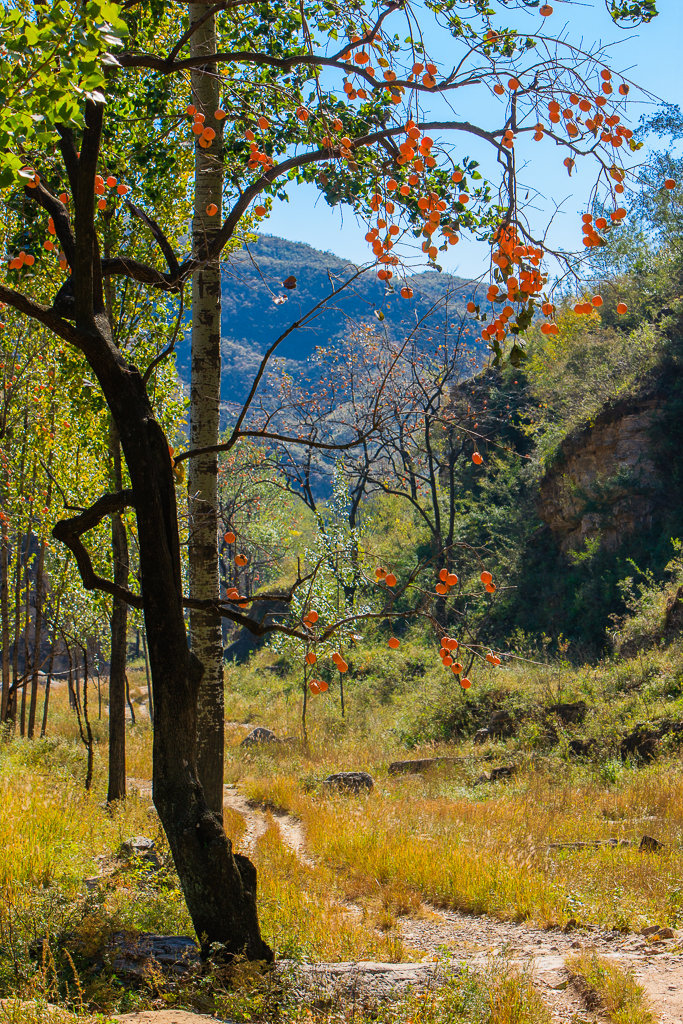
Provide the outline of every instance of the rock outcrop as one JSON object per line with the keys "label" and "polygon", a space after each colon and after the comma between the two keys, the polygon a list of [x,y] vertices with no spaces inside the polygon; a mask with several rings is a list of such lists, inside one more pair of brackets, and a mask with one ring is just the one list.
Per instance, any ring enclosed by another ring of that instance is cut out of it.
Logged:
{"label": "rock outcrop", "polygon": [[578,550],[589,540],[597,537],[605,548],[615,549],[624,536],[653,525],[662,482],[657,464],[653,440],[659,412],[666,398],[657,390],[651,389],[637,397],[613,404],[602,410],[595,420],[567,437],[563,443],[554,462],[541,481],[538,503],[539,515],[557,537],[563,551]]}

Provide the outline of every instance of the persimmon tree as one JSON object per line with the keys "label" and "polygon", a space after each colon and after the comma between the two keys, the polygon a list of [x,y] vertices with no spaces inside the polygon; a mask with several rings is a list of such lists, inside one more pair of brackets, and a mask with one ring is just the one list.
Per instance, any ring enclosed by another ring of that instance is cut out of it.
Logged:
{"label": "persimmon tree", "polygon": [[[490,244],[492,272],[486,305],[472,313],[496,358],[519,357],[519,338],[535,315],[545,316],[544,331],[556,332],[544,263],[548,248],[528,223],[517,189],[516,150],[529,138],[558,148],[558,171],[572,170],[582,157],[592,168],[608,216],[585,221],[584,244],[590,250],[621,223],[632,134],[625,121],[629,84],[610,71],[603,50],[579,48],[552,35],[553,6],[533,0],[496,4],[488,0],[430,0],[419,10],[400,0],[379,4],[286,3],[275,8],[234,0],[203,4],[205,13],[190,25],[187,5],[91,0],[79,5],[13,0],[1,12],[3,105],[0,121],[0,185],[18,193],[32,214],[31,245],[9,253],[0,299],[25,318],[50,330],[78,353],[101,389],[119,436],[130,484],[100,497],[90,508],[55,525],[54,536],[72,548],[86,588],[96,588],[144,610],[155,699],[153,796],[173,854],[195,929],[205,949],[220,942],[227,953],[270,959],[257,925],[255,868],[234,852],[217,815],[207,803],[198,775],[197,702],[203,666],[188,648],[184,611],[217,612],[258,631],[248,612],[249,594],[234,603],[184,596],[174,470],[217,449],[214,444],[191,448],[173,457],[148,393],[149,366],[136,366],[116,344],[105,294],[110,280],[118,290],[133,280],[164,315],[192,276],[207,273],[250,218],[261,219],[290,182],[313,182],[330,203],[344,203],[367,222],[370,251],[379,278],[409,301],[412,289],[402,268],[399,243],[418,239],[424,259],[436,266],[439,252],[470,232]],[[174,182],[176,154],[198,148],[223,166],[222,204],[208,203],[185,256],[176,251],[182,240],[164,229],[161,196],[185,203],[185,185]],[[131,508],[135,511],[140,561],[140,592],[98,574],[82,538],[106,517]],[[255,435],[271,442],[299,442],[259,416],[253,397],[263,378],[260,372],[223,448]],[[127,223],[143,223],[159,254],[145,260],[129,252],[125,229],[112,253],[104,253],[103,230],[110,207]],[[647,21],[656,13],[652,1],[606,0],[615,22]],[[215,81],[221,101],[212,114],[198,110],[190,88],[194,71]],[[156,160],[158,190],[131,194],[120,176]],[[475,111],[482,91],[501,99],[489,125],[452,114],[453,104]],[[489,184],[463,149],[472,138],[489,149],[499,176]],[[215,17],[215,52],[193,52],[192,38],[204,16]],[[33,270],[43,239],[52,240],[52,288],[45,288]],[[150,144],[124,156],[126,133],[145,122]],[[444,36],[449,64],[430,59],[423,39]],[[275,627],[306,638],[313,624],[310,612],[294,627]],[[539,17],[522,35],[513,24],[517,11]],[[119,175],[112,173],[111,132],[119,133]],[[390,590],[398,581],[380,567],[381,585]],[[143,84],[146,98],[131,109],[129,95],[139,96]]]}

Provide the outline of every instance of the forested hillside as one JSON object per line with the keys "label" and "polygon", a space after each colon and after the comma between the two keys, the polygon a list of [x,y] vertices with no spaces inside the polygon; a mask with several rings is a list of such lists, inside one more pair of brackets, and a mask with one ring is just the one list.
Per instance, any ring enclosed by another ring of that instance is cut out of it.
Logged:
{"label": "forested hillside", "polygon": [[[358,268],[327,251],[266,235],[259,235],[242,249],[230,254],[221,267],[222,313],[223,396],[235,397],[235,388],[246,388],[263,353],[285,330],[337,290],[341,289],[309,322],[288,336],[276,352],[279,358],[296,363],[308,359],[318,345],[333,346],[363,324],[372,323],[376,328],[380,323],[391,337],[400,339],[413,330],[424,345],[461,334],[472,345],[482,348],[481,340],[469,321],[462,322],[466,303],[479,294],[475,282],[433,270],[414,274],[408,279],[414,294],[410,300],[400,296],[399,289],[388,288],[372,273],[367,272],[352,280]],[[183,345],[178,351],[178,366],[184,380],[189,380],[189,348]],[[283,282],[294,277],[296,288],[283,288]]]}

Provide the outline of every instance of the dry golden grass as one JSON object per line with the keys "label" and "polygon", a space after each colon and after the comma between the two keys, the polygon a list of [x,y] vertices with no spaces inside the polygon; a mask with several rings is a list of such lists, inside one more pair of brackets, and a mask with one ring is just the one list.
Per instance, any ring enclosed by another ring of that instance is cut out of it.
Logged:
{"label": "dry golden grass", "polygon": [[[242,788],[253,799],[292,811],[304,821],[309,846],[322,863],[342,872],[353,895],[377,891],[378,884],[395,901],[409,905],[417,894],[435,905],[518,920],[530,918],[541,924],[565,925],[571,918],[583,924],[636,929],[654,920],[677,924],[683,917],[683,896],[679,883],[683,868],[680,838],[683,821],[683,773],[676,764],[625,773],[620,791],[599,782],[594,775],[575,773],[565,781],[546,769],[528,770],[511,782],[472,789],[464,779],[405,777],[392,780],[376,771],[376,788],[369,797],[333,796],[320,789],[307,792],[293,774],[274,777],[243,777]],[[653,832],[667,845],[661,854],[642,854],[636,845],[644,832]],[[550,844],[611,840],[629,843],[618,847],[554,848]]]}
{"label": "dry golden grass", "polygon": [[581,980],[593,1009],[602,1011],[613,1024],[656,1024],[656,1018],[649,1008],[643,989],[636,982],[631,972],[624,970],[617,964],[590,952],[584,952],[567,960],[567,965],[570,971]]}
{"label": "dry golden grass", "polygon": [[412,958],[397,934],[377,932],[373,920],[344,904],[342,892],[332,871],[322,866],[309,868],[283,843],[277,826],[273,822],[258,842],[255,860],[259,873],[259,912],[264,935],[281,957],[312,961],[375,960],[398,962]]}

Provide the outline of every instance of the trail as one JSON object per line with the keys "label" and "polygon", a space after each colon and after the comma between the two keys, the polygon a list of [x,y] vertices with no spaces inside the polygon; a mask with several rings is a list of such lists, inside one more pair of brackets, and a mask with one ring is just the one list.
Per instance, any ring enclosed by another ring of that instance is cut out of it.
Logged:
{"label": "trail", "polygon": [[[396,929],[407,945],[425,952],[425,961],[415,964],[348,963],[311,965],[307,969],[306,986],[333,987],[378,998],[411,985],[433,984],[436,962],[446,953],[457,963],[484,968],[496,957],[504,957],[509,964],[528,970],[549,1011],[554,1024],[574,1024],[578,1013],[585,1020],[600,1020],[587,1008],[584,994],[573,981],[564,960],[582,950],[593,951],[631,971],[645,991],[659,1024],[683,1024],[683,932],[668,940],[647,938],[638,934],[577,930],[567,932],[440,909],[423,903],[419,916],[399,916]],[[243,816],[246,830],[239,843],[240,851],[253,856],[258,840],[269,827],[269,814],[251,802],[233,786],[224,786],[224,804]],[[307,847],[304,827],[299,820],[284,812],[270,812],[283,842],[307,868],[315,868],[315,859]],[[148,780],[128,779],[130,787],[146,798],[151,797],[151,785]],[[356,904],[349,904],[349,911],[361,913]]]}
{"label": "trail", "polygon": [[[564,959],[583,950],[591,950],[631,971],[646,993],[659,1024],[683,1024],[683,933],[672,940],[652,940],[639,935],[580,930],[566,932],[443,910],[424,904],[420,917],[400,916],[397,930],[408,945],[426,951],[427,963],[447,951],[456,963],[462,961],[472,966],[485,967],[493,957],[502,956],[510,963],[529,971],[556,1024],[573,1024],[577,1014],[591,1018],[582,993],[572,980]],[[248,851],[267,827],[267,814],[252,805],[233,787],[225,787],[225,803],[243,815],[247,824],[247,834],[241,845]],[[300,821],[284,813],[272,814],[283,841],[308,868],[314,866],[315,860],[307,849],[304,829]],[[426,965],[357,965],[355,971],[376,977],[380,973],[399,982],[402,972],[408,982],[417,982]],[[319,965],[320,976],[345,978],[352,965]],[[426,970],[433,973],[433,965]]]}

